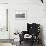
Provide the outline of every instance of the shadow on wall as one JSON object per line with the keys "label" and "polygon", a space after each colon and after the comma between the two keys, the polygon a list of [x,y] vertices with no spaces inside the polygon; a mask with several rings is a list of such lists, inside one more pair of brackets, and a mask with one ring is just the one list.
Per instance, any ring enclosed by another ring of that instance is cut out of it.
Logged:
{"label": "shadow on wall", "polygon": [[40,25],[40,38],[42,41],[42,45],[44,46],[44,42],[43,31],[43,27],[44,26]]}

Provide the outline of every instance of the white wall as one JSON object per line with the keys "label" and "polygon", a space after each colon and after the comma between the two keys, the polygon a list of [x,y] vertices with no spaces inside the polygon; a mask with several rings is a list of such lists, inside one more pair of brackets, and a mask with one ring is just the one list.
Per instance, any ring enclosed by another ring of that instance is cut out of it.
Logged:
{"label": "white wall", "polygon": [[6,32],[7,28],[7,14],[8,4],[0,4],[0,39],[9,39],[9,32],[7,30]]}
{"label": "white wall", "polygon": [[[43,26],[43,30],[45,33],[46,27],[46,20],[45,11],[45,7],[40,0],[11,0],[13,1],[10,0],[9,3],[9,30],[11,33],[10,32],[11,36],[12,36],[14,32],[17,30],[20,32],[20,31],[28,29],[26,28],[27,26],[27,22],[30,23],[37,22],[35,23],[39,23]],[[15,17],[15,11],[18,10],[27,10],[27,19],[25,20],[16,20]],[[14,37],[11,37],[11,39],[12,38]],[[46,41],[46,36],[45,39]]]}
{"label": "white wall", "polygon": [[8,0],[0,0],[0,3],[8,3]]}

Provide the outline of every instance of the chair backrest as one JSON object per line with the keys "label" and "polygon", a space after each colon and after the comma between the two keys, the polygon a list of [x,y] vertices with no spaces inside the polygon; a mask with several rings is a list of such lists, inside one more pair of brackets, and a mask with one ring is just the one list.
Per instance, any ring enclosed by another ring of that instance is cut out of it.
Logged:
{"label": "chair backrest", "polygon": [[33,23],[31,24],[27,23],[27,27],[28,33],[32,35],[33,33],[34,35],[38,34],[39,31],[40,33],[40,24]]}

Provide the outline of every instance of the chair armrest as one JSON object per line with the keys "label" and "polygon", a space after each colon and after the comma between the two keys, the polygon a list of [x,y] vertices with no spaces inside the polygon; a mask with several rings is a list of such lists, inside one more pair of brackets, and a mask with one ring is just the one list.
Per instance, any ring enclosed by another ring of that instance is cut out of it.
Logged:
{"label": "chair armrest", "polygon": [[24,35],[28,33],[27,31],[22,31],[23,36]]}
{"label": "chair armrest", "polygon": [[19,33],[20,41],[23,41],[24,39],[24,35],[27,34],[27,31],[22,31],[20,35]]}

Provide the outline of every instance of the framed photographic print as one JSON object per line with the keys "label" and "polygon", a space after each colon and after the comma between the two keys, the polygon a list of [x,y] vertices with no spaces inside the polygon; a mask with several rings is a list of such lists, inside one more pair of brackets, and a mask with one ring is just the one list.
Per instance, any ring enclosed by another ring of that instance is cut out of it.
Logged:
{"label": "framed photographic print", "polygon": [[26,19],[27,14],[26,11],[27,10],[16,10],[16,11],[15,15],[16,19]]}

